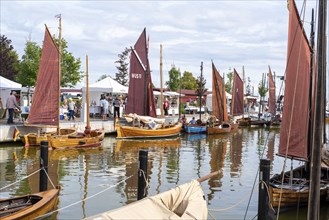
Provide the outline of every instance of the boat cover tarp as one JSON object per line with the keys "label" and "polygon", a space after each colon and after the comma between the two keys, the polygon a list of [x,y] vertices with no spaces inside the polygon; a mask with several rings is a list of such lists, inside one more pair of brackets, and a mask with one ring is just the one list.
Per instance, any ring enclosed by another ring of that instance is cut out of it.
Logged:
{"label": "boat cover tarp", "polygon": [[187,219],[207,219],[208,212],[206,203],[202,189],[201,185],[197,180],[193,180],[192,182],[181,185],[175,188],[170,190],[151,197],[148,197],[120,208],[109,211],[93,216],[86,218],[89,219],[99,220],[102,219]]}

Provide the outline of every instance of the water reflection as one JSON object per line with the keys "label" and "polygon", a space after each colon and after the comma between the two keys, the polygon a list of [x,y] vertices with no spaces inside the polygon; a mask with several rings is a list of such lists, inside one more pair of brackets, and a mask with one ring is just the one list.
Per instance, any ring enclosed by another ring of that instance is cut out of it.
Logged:
{"label": "water reflection", "polygon": [[[146,190],[147,195],[151,196],[167,190],[181,184],[219,170],[220,174],[202,183],[202,185],[211,215],[218,219],[243,219],[257,174],[260,158],[265,157],[271,160],[273,174],[282,168],[282,159],[276,156],[279,134],[279,130],[273,130],[258,128],[243,128],[234,133],[225,135],[208,135],[203,134],[183,135],[179,138],[142,141],[131,141],[117,140],[111,136],[106,136],[103,148],[85,149],[53,150],[49,152],[49,164],[48,171],[53,182],[62,186],[58,206],[62,210],[52,215],[49,219],[79,219],[122,206],[135,201],[137,196],[137,183],[138,153],[140,149],[148,149],[148,174],[149,186]],[[9,147],[0,147],[0,188],[21,179],[39,169],[39,148],[25,148],[21,146],[14,145]],[[8,197],[30,193],[37,192],[39,188],[39,175],[34,175],[12,186],[1,191],[0,197]],[[258,195],[257,188],[252,195],[246,218],[251,219],[257,215],[257,203]],[[94,197],[87,199],[105,189],[107,190]],[[15,151],[18,159],[15,161],[13,157]],[[290,219],[281,214],[280,219]],[[328,212],[324,212],[321,216],[328,216]],[[72,207],[72,203],[78,203]],[[294,214],[288,214],[289,218]]]}

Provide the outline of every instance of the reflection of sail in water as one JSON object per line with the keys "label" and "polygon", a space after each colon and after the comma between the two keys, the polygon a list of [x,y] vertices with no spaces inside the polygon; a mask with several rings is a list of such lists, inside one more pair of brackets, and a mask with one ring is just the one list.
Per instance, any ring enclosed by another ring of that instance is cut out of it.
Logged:
{"label": "reflection of sail in water", "polygon": [[239,171],[241,166],[242,160],[242,153],[243,133],[244,133],[242,128],[241,131],[241,132],[234,133],[232,136],[230,147],[230,151],[231,169],[231,177],[235,177],[239,175],[240,171]]}
{"label": "reflection of sail in water", "polygon": [[[217,135],[211,135],[213,136],[208,136],[209,149],[210,155],[210,169],[211,167],[210,173],[217,171],[222,171],[224,166],[225,159],[227,147],[227,138],[218,138]],[[206,196],[208,196],[207,201],[211,201],[214,196],[215,191],[220,191],[221,185],[222,187],[222,182],[221,180],[223,176],[223,172],[220,172],[215,178],[211,178],[207,181],[210,187],[210,193]]]}
{"label": "reflection of sail in water", "polygon": [[267,154],[266,159],[267,157],[270,161],[274,161],[274,150],[275,150],[274,148],[275,144],[276,132],[270,132],[268,139],[267,148]]}

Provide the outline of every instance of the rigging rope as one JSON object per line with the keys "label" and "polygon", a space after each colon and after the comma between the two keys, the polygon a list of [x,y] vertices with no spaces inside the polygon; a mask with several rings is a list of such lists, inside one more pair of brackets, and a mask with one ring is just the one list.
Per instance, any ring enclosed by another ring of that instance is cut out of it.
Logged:
{"label": "rigging rope", "polygon": [[78,204],[85,201],[90,199],[94,197],[99,195],[99,194],[103,193],[108,190],[112,188],[117,186],[127,180],[129,179],[134,175],[132,175],[128,177],[127,178],[122,180],[115,184],[110,186],[107,188],[93,195],[79,201],[75,202],[71,204],[61,208],[45,214],[37,217],[40,218],[41,218],[45,216],[48,216],[56,212],[57,212],[61,211],[70,207]]}

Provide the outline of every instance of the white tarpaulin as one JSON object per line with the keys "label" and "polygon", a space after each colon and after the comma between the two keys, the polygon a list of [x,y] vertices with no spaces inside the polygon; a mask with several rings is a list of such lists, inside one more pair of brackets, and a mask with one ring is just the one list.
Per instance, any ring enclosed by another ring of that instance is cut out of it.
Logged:
{"label": "white tarpaulin", "polygon": [[[89,85],[89,90],[90,92],[95,91],[113,93],[128,93],[128,87],[122,85],[110,77],[107,77],[95,83]],[[82,87],[83,91],[87,90],[86,89],[86,87]]]}
{"label": "white tarpaulin", "polygon": [[87,219],[101,220],[106,219],[136,219],[134,220],[143,219],[182,219],[186,220],[207,219],[208,211],[207,206],[202,189],[198,180],[193,181],[179,186],[175,188],[151,197],[148,197],[130,204],[117,209],[86,218]]}
{"label": "white tarpaulin", "polygon": [[5,78],[1,76],[0,77],[0,88],[3,89],[19,89],[23,86],[20,84]]}

